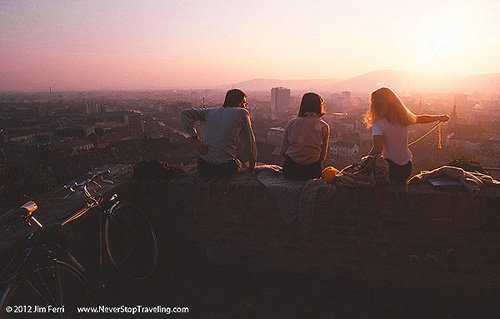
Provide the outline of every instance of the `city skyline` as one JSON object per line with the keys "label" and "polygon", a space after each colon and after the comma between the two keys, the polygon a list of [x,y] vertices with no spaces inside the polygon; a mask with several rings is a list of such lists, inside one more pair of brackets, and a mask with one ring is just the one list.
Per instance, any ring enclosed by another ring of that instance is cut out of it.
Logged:
{"label": "city skyline", "polygon": [[257,78],[290,79],[345,79],[376,70],[405,70],[433,75],[452,74],[463,76],[500,72],[500,61],[496,58],[500,50],[499,31],[500,21],[495,17],[500,10],[500,1],[444,1],[438,8],[430,1],[417,2],[385,0],[369,5],[362,1],[353,1],[346,3],[320,3],[275,1],[268,3],[261,1],[219,1],[208,5],[202,1],[118,1],[74,1],[70,2],[48,1],[7,1],[0,4],[0,90],[47,90],[49,86],[57,90],[195,88],[230,84]]}

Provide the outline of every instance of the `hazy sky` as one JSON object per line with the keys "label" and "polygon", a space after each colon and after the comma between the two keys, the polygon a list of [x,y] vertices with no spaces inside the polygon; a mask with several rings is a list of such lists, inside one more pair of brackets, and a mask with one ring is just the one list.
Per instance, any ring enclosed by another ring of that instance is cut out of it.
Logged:
{"label": "hazy sky", "polygon": [[432,73],[449,73],[463,75],[500,72],[500,0],[356,0],[334,1],[296,0],[251,0],[247,1],[207,0],[122,0],[118,1],[96,0],[0,0],[0,90],[69,89],[135,89],[189,87],[196,88],[260,78],[295,79],[318,78],[346,78],[381,69],[393,69]]}

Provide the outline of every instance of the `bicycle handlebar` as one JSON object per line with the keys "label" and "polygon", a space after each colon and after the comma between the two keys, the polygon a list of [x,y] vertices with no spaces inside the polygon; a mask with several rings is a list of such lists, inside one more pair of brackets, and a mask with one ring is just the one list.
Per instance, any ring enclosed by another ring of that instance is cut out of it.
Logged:
{"label": "bicycle handlebar", "polygon": [[72,192],[76,192],[76,190],[80,190],[82,189],[89,184],[96,181],[100,181],[109,184],[114,184],[114,182],[110,180],[104,178],[105,176],[110,175],[110,171],[108,170],[104,170],[106,171],[102,171],[95,174],[91,177],[80,182],[74,181],[65,185],[54,192],[56,193],[60,193],[68,190]]}
{"label": "bicycle handlebar", "polygon": [[75,181],[73,186],[72,184],[71,187],[75,186],[76,187],[80,188],[85,186],[95,181],[102,181],[112,184],[114,183],[110,180],[108,180],[104,179],[104,176],[106,176],[110,174],[110,171],[108,170],[104,171],[102,171],[95,174],[92,177],[85,180],[79,183]]}

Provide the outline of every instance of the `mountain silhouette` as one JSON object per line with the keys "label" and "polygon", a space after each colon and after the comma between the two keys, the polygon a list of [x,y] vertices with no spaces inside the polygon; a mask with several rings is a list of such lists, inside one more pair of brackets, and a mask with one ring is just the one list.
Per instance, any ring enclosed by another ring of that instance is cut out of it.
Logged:
{"label": "mountain silhouette", "polygon": [[281,86],[289,88],[293,90],[330,91],[339,91],[348,90],[354,92],[365,93],[370,92],[383,86],[389,87],[400,94],[423,93],[466,93],[477,92],[485,94],[496,94],[500,93],[500,73],[482,74],[467,76],[445,75],[427,75],[414,72],[398,70],[378,70],[347,79],[314,79],[292,80],[266,79],[255,79],[222,86],[220,88],[238,87],[244,90],[252,91],[253,90],[258,91],[269,90],[274,87]]}

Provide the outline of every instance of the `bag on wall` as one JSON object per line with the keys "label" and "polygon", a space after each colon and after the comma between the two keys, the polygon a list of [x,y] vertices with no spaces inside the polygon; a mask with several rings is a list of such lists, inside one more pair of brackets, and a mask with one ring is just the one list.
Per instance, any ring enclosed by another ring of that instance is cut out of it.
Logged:
{"label": "bag on wall", "polygon": [[356,163],[348,166],[341,170],[337,175],[338,182],[340,186],[370,188],[379,185],[385,185],[390,184],[389,171],[389,165],[387,161],[380,156],[370,156],[370,155],[362,158],[360,163]]}

